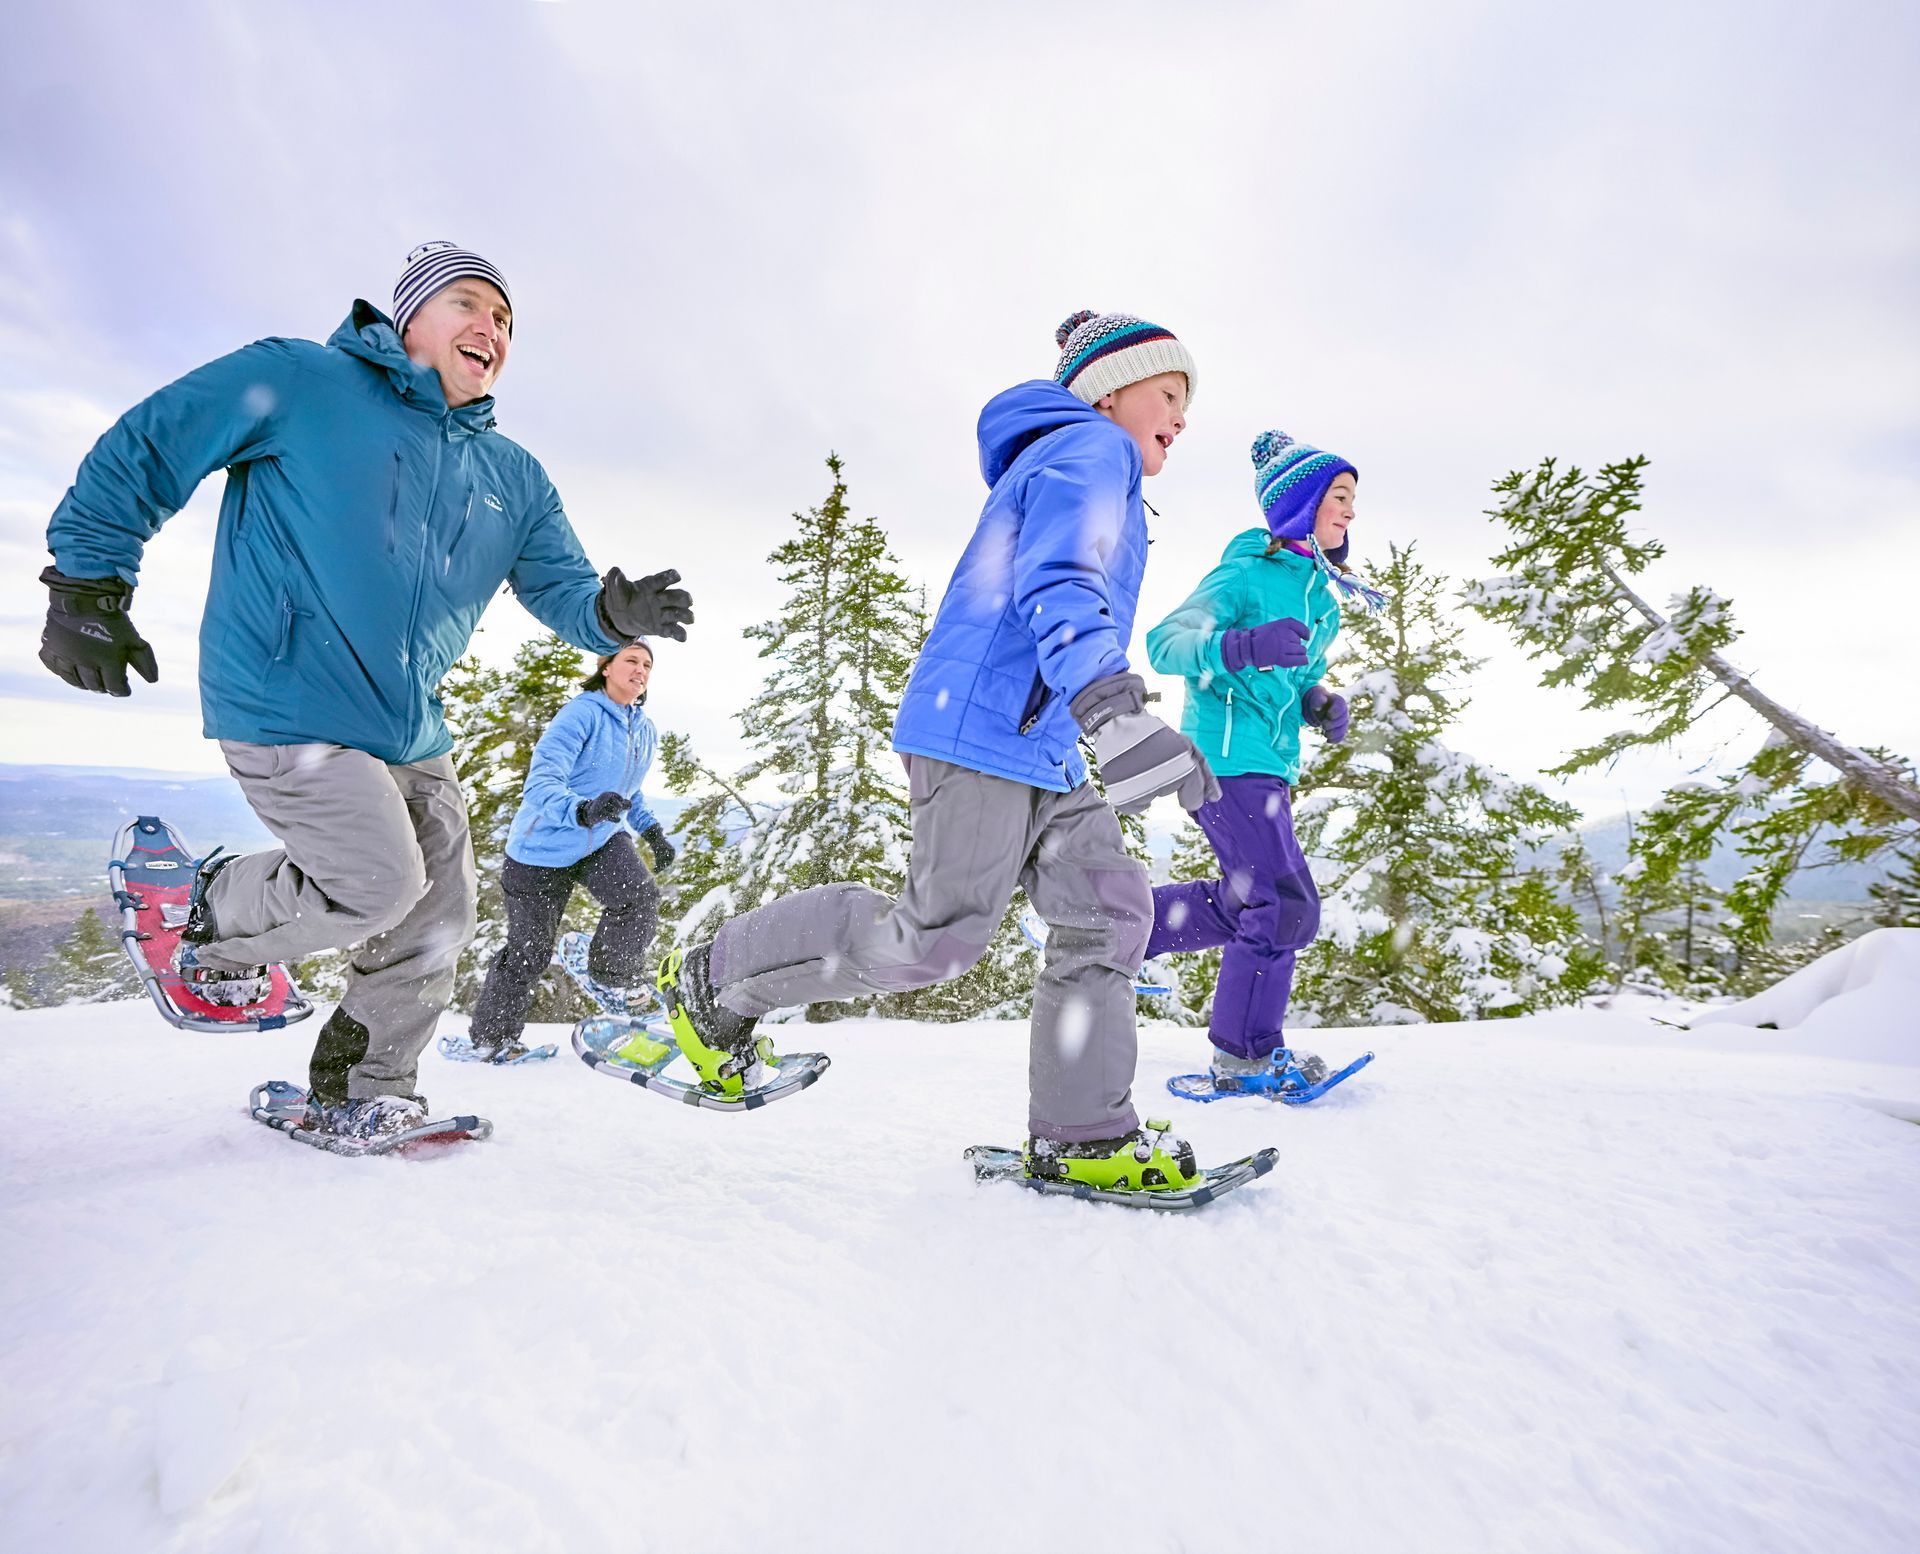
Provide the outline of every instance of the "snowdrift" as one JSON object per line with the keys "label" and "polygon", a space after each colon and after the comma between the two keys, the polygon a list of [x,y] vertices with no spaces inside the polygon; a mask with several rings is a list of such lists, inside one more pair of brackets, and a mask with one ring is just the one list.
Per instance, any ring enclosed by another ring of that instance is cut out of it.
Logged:
{"label": "snowdrift", "polygon": [[867,1554],[1077,1550],[1453,1554],[1911,1554],[1920,1522],[1920,1245],[1913,1236],[1920,1130],[1860,1101],[1920,1106],[1920,1068],[1675,1045],[1695,1038],[1619,1013],[1571,1011],[1515,1023],[1312,1033],[1330,1061],[1377,1049],[1379,1061],[1320,1103],[1295,1110],[1251,1100],[1180,1109],[1161,1088],[1203,1056],[1198,1032],[1143,1031],[1139,1099],[1179,1121],[1207,1160],[1278,1145],[1280,1168],[1203,1215],[1171,1219],[972,1184],[963,1146],[1018,1137],[1024,1113],[1025,1031],[1013,1025],[858,1021],[805,1028],[835,1066],[807,1095],[740,1117],[707,1114],[598,1079],[572,1059],[501,1071],[426,1059],[421,1086],[441,1107],[490,1115],[495,1138],[423,1160],[343,1160],[293,1145],[243,1114],[250,1084],[303,1071],[305,1033],[186,1037],[140,1003],[0,1014],[0,1546],[18,1550],[328,1553],[347,1547]]}
{"label": "snowdrift", "polygon": [[1723,1038],[1725,1045],[1747,1051],[1795,1052],[1881,1063],[1920,1065],[1920,929],[1881,928],[1859,937],[1759,994],[1738,1003],[1714,1008],[1692,1018],[1689,1029]]}

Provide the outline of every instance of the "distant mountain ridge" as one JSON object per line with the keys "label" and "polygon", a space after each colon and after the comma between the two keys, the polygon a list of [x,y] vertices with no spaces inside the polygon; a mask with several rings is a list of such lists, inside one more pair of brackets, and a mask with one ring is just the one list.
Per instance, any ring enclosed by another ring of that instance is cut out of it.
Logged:
{"label": "distant mountain ridge", "polygon": [[[210,850],[217,845],[242,852],[276,845],[230,776],[82,766],[0,764],[0,901],[46,900],[104,889],[105,868],[116,833],[137,815],[158,813],[177,828],[194,848]],[[671,827],[686,801],[647,794],[649,806]]]}

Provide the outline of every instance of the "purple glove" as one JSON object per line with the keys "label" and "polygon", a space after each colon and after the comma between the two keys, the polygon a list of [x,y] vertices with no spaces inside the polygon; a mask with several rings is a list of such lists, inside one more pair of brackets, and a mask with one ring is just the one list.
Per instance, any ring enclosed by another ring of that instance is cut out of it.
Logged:
{"label": "purple glove", "polygon": [[1330,743],[1337,744],[1345,739],[1349,725],[1349,708],[1346,698],[1318,684],[1306,690],[1302,698],[1303,721],[1319,729]]}
{"label": "purple glove", "polygon": [[1309,634],[1307,626],[1297,618],[1284,618],[1248,628],[1230,629],[1223,633],[1222,654],[1228,672],[1238,672],[1249,667],[1260,669],[1304,667],[1307,662],[1306,640]]}

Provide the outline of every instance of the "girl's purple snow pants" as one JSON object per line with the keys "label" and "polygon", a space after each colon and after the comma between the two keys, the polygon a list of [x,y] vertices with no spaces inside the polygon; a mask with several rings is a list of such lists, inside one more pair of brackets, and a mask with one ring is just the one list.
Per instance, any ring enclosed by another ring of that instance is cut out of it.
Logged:
{"label": "girl's purple snow pants", "polygon": [[1146,957],[1225,946],[1210,1019],[1210,1038],[1219,1050],[1254,1059],[1285,1044],[1282,1028],[1298,952],[1312,941],[1320,923],[1319,895],[1291,826],[1290,787],[1278,777],[1248,775],[1221,777],[1222,796],[1194,813],[1222,867],[1222,878],[1160,886],[1154,889],[1155,921]]}

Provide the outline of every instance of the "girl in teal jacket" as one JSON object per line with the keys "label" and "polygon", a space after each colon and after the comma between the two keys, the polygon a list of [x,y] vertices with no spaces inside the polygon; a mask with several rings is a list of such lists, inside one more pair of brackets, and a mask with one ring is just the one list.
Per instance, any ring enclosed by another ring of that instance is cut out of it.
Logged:
{"label": "girl in teal jacket", "polygon": [[1319,895],[1291,824],[1291,787],[1298,777],[1303,723],[1337,744],[1347,733],[1347,701],[1320,683],[1341,621],[1341,599],[1374,609],[1384,601],[1344,569],[1358,473],[1344,460],[1269,430],[1254,441],[1255,489],[1266,524],[1237,536],[1190,597],[1146,636],[1151,667],[1187,680],[1181,730],[1197,744],[1221,782],[1222,796],[1194,813],[1221,863],[1221,877],[1155,888],[1155,926],[1146,955],[1225,947],[1210,1020],[1214,1089],[1278,1095],[1323,1079],[1326,1067],[1316,1056],[1288,1050],[1282,1027],[1298,951],[1311,942],[1319,926]]}

